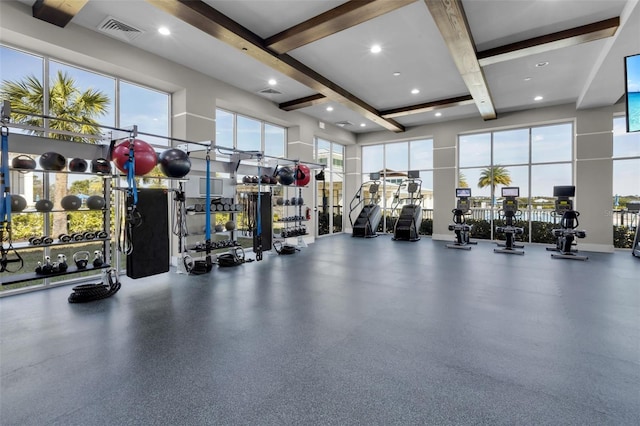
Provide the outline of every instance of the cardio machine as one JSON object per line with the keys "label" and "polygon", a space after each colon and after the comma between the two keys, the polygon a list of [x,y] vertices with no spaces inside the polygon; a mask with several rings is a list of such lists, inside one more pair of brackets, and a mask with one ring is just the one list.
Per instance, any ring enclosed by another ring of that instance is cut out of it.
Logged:
{"label": "cardio machine", "polygon": [[[419,229],[422,222],[422,197],[421,186],[422,182],[417,171],[409,171],[408,178],[399,186],[395,195],[392,210],[394,211],[402,204],[402,208],[394,227],[394,233],[393,240],[412,241],[414,242],[420,240]],[[407,195],[403,197],[400,190],[406,186],[407,190]]]}
{"label": "cardio machine", "polygon": [[632,256],[640,258],[640,201],[632,201],[627,204],[627,208],[630,213],[634,213],[635,217],[635,235],[632,246]]}
{"label": "cardio machine", "polygon": [[499,248],[494,249],[494,253],[500,253],[524,255],[524,250],[519,250],[519,248],[523,248],[523,245],[517,245],[515,242],[515,236],[524,234],[524,229],[521,227],[516,227],[514,224],[514,218],[520,216],[521,212],[518,208],[519,187],[503,187],[501,190],[501,194],[504,199],[503,202],[503,206],[499,213],[501,217],[505,219],[505,226],[500,226],[496,227],[496,233],[505,233],[505,243]]}
{"label": "cardio machine", "polygon": [[456,188],[456,195],[457,199],[456,208],[452,210],[453,216],[453,223],[448,226],[449,231],[454,231],[456,238],[453,244],[447,244],[447,248],[469,250],[472,248],[469,246],[478,242],[470,242],[470,234],[472,229],[472,225],[467,224],[465,216],[470,212],[470,206],[471,188]]}
{"label": "cardio machine", "polygon": [[576,238],[586,238],[586,231],[577,229],[579,225],[578,217],[580,212],[573,210],[573,202],[571,198],[575,196],[575,186],[554,186],[553,196],[556,197],[554,215],[561,216],[560,223],[560,228],[553,229],[552,232],[556,240],[556,246],[545,248],[549,251],[555,251],[556,253],[551,254],[551,258],[559,258],[577,260],[587,260],[588,256],[579,255],[574,247],[577,243]]}
{"label": "cardio machine", "polygon": [[[379,190],[380,184],[379,177],[379,173],[371,173],[369,181],[363,183],[355,195],[350,204],[350,210],[349,217],[351,224],[353,237],[363,237],[368,238],[377,237],[377,229],[381,219],[382,215],[379,203],[380,199]],[[359,209],[359,213],[355,220],[352,219],[352,214]],[[367,198],[362,196],[366,189],[370,197]]]}

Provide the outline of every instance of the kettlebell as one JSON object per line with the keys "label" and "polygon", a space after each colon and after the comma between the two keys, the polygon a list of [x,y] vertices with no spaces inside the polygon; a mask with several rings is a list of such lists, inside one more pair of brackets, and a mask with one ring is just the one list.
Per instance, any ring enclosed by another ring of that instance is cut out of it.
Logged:
{"label": "kettlebell", "polygon": [[48,212],[52,210],[53,208],[53,204],[54,203],[49,200],[45,199],[41,199],[36,202],[35,205],[36,210],[40,212]]}
{"label": "kettlebell", "polygon": [[94,253],[93,266],[97,268],[102,266],[104,264],[104,260],[102,252],[98,250],[97,249]]}
{"label": "kettlebell", "polygon": [[78,269],[85,269],[87,266],[89,261],[90,253],[87,251],[79,251],[75,253],[74,252],[73,259],[75,264]]}
{"label": "kettlebell", "polygon": [[58,254],[57,257],[57,268],[59,272],[66,272],[68,268],[67,259],[66,255],[64,254]]}
{"label": "kettlebell", "polygon": [[65,157],[58,153],[54,152],[44,152],[39,159],[39,163],[43,170],[58,171],[62,171],[66,165],[66,161]]}
{"label": "kettlebell", "polygon": [[[35,160],[31,157],[27,155],[22,154],[17,156],[12,159],[12,168],[16,169],[31,170],[36,169],[36,164]],[[21,173],[28,173],[25,171],[21,171]]]}

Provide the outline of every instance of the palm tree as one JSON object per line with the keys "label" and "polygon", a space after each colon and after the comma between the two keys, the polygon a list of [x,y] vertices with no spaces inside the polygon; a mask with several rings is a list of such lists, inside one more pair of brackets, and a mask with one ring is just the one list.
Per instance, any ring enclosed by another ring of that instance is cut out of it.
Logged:
{"label": "palm tree", "polygon": [[469,187],[466,177],[462,172],[459,172],[458,183],[458,187],[462,188],[466,188]]}
{"label": "palm tree", "polygon": [[[96,118],[106,115],[110,102],[109,97],[101,91],[90,88],[83,91],[78,87],[74,78],[70,76],[66,72],[58,71],[55,78],[51,81],[48,93],[48,115],[64,120],[50,119],[48,127],[53,130],[91,135],[100,135],[100,130]],[[37,77],[30,75],[19,81],[3,81],[0,91],[0,97],[10,100],[12,111],[12,122],[43,128],[44,119],[33,115],[44,114],[45,91],[41,82]],[[29,133],[54,139],[67,140],[79,142],[92,143],[94,139],[52,132],[47,132],[40,130],[27,130]],[[66,195],[67,187],[67,174],[57,173],[52,200],[56,204]],[[62,213],[54,214],[52,235],[57,235],[67,231],[66,214]]]}
{"label": "palm tree", "polygon": [[495,189],[497,185],[511,185],[511,178],[508,170],[501,166],[497,165],[495,166],[487,167],[482,170],[479,178],[478,185],[479,188],[483,188],[489,186],[491,187],[491,191],[492,203],[493,204]]}

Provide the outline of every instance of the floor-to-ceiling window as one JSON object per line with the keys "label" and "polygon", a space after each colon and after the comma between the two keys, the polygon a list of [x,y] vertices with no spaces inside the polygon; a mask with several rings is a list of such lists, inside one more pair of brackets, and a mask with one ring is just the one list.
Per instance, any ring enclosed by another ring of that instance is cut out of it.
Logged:
{"label": "floor-to-ceiling window", "polygon": [[474,238],[494,239],[494,222],[502,220],[499,214],[502,204],[500,187],[513,186],[520,188],[518,202],[521,213],[516,224],[524,228],[523,240],[528,242],[553,243],[551,229],[557,220],[553,212],[554,204],[553,187],[557,185],[572,185],[573,122],[562,123],[464,135],[459,135],[458,164],[458,186],[471,188],[472,194],[472,205],[470,223],[474,224]]}
{"label": "floor-to-ceiling window", "polygon": [[[405,200],[411,197],[406,193],[407,187],[405,183],[409,178],[409,171],[417,171],[420,177],[415,181],[420,183],[420,194],[416,194],[415,202],[421,204],[423,212],[423,219],[419,230],[421,234],[430,235],[432,231],[433,207],[433,140],[428,138],[364,146],[362,148],[362,182],[366,184],[370,179],[372,174],[380,176],[381,187],[379,203],[382,209],[384,219],[380,223],[378,231],[383,232],[392,232],[395,219],[401,207],[396,201],[401,199]],[[357,215],[359,211],[351,213]]]}
{"label": "floor-to-ceiling window", "polygon": [[614,117],[613,124],[613,199],[612,203],[614,232],[613,237],[614,248],[631,248],[636,227],[640,225],[640,215],[635,212],[634,203],[640,203],[640,133],[626,133],[625,116]]}
{"label": "floor-to-ceiling window", "polygon": [[315,143],[315,151],[314,158],[317,163],[324,165],[324,179],[320,180],[316,179],[316,187],[317,199],[316,203],[317,211],[317,235],[324,235],[342,232],[343,228],[344,214],[344,155],[345,149],[343,145],[325,140],[320,138],[316,138]]}
{"label": "floor-to-ceiling window", "polygon": [[[0,44],[0,98],[11,100],[12,108],[10,132],[33,134],[56,139],[88,143],[105,143],[113,135],[108,127],[129,128],[136,125],[141,134],[138,138],[152,144],[159,152],[169,146],[170,94],[138,85],[119,78],[41,55],[35,54]],[[85,199],[92,195],[102,195],[102,178],[90,174],[44,173],[38,167],[35,171],[24,173],[12,172],[12,193],[23,196],[31,209],[40,199],[47,199],[57,205],[63,196],[70,194]],[[17,214],[12,217],[14,242],[20,243],[35,235],[57,236],[63,231],[71,233],[77,229],[88,230],[97,229],[102,226],[102,214],[98,212],[62,212],[54,211],[49,214]],[[27,265],[36,264],[46,252],[42,247],[20,251]],[[33,281],[2,287],[1,291],[10,291],[24,286],[47,285],[55,279]],[[25,153],[12,151],[11,158]],[[93,250],[92,246],[87,245],[86,250]],[[114,137],[124,137],[119,134]]]}

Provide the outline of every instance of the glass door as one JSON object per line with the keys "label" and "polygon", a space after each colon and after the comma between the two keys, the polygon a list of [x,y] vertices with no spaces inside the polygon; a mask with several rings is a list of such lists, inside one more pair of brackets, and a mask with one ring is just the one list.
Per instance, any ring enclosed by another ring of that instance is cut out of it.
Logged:
{"label": "glass door", "polygon": [[343,232],[343,206],[344,190],[343,186],[344,178],[344,146],[336,143],[317,138],[315,149],[315,160],[326,167],[320,173],[324,174],[324,179],[320,179],[316,178],[317,235],[325,235]]}

